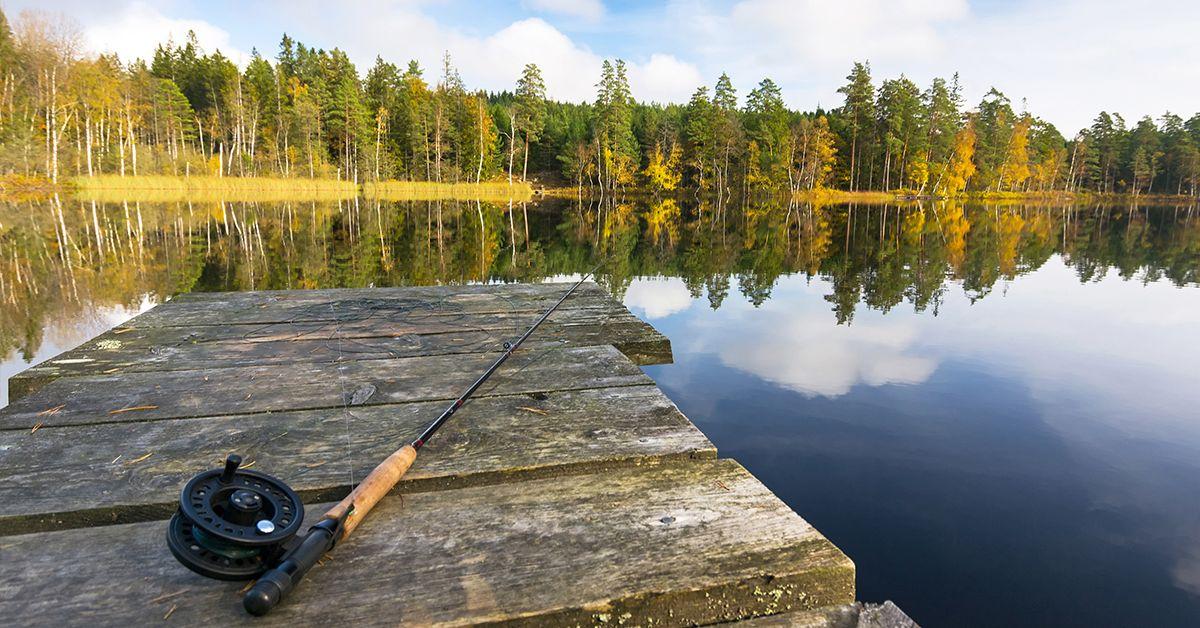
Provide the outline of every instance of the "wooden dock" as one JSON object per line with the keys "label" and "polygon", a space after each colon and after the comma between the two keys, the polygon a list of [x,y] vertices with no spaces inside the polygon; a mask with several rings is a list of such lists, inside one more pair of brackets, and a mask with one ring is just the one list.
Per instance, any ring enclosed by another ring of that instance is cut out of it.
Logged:
{"label": "wooden dock", "polygon": [[[325,510],[319,504],[339,499],[381,459],[420,430],[566,288],[563,284],[185,294],[10,380],[11,405],[0,412],[0,616],[21,625],[250,623],[237,595],[243,584],[204,579],[175,562],[165,544],[165,525],[186,479],[237,451],[250,467],[282,478],[301,494],[313,519]],[[833,625],[854,608],[854,566],[848,558],[733,460],[719,460],[713,446],[637,366],[671,361],[670,342],[593,284],[585,284],[428,445],[410,472],[347,543],[330,556],[264,624],[351,624],[695,625],[773,616],[771,625]]]}

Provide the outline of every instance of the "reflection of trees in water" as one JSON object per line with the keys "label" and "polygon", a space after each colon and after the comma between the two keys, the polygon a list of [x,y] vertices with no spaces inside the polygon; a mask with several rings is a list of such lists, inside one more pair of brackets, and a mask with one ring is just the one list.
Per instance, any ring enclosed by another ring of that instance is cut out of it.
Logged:
{"label": "reflection of trees in water", "polygon": [[484,281],[537,281],[553,275],[581,273],[601,259],[610,259],[598,279],[619,298],[637,275],[681,276],[691,294],[719,308],[733,286],[756,306],[768,299],[780,275],[798,273],[827,280],[833,286],[827,297],[838,323],[850,322],[860,304],[883,312],[902,304],[933,313],[954,283],[973,299],[985,298],[999,282],[1035,270],[1058,252],[1083,281],[1095,280],[1113,268],[1125,279],[1196,284],[1200,265],[1200,219],[1194,208],[1134,208],[1001,206],[936,203],[919,206],[816,206],[772,200],[740,207],[668,200],[588,203],[547,202],[533,207],[446,201],[392,203],[363,199],[335,202],[255,203],[94,203],[53,199],[0,207],[0,350],[34,352],[46,321],[67,322],[100,306],[136,306],[146,294],[158,298],[189,291],[419,285]]}

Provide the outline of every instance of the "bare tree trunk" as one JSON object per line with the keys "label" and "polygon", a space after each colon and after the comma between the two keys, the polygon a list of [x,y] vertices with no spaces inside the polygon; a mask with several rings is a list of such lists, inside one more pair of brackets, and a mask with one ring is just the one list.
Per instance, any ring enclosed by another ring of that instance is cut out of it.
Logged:
{"label": "bare tree trunk", "polygon": [[124,123],[118,116],[117,121],[117,125],[119,140],[119,154],[120,158],[119,165],[119,173],[121,177],[125,176],[126,167],[125,150],[126,136]]}
{"label": "bare tree trunk", "polygon": [[93,142],[92,125],[90,112],[85,119],[85,152],[88,177],[90,177],[94,175],[93,169],[92,146]]}
{"label": "bare tree trunk", "polygon": [[484,117],[483,102],[481,98],[478,102],[479,124],[479,157],[477,171],[476,182],[479,183],[481,182],[482,169],[484,160]]}
{"label": "bare tree trunk", "polygon": [[131,152],[131,162],[133,175],[137,177],[137,144],[131,112],[130,106],[128,101],[126,101],[126,116],[128,131],[128,135]]}
{"label": "bare tree trunk", "polygon": [[850,171],[849,175],[850,191],[852,192],[856,191],[856,180],[857,166],[856,162],[857,154],[857,124],[855,124],[852,134]]}
{"label": "bare tree trunk", "polygon": [[50,89],[50,101],[48,105],[49,111],[49,124],[47,131],[51,137],[51,180],[56,184],[58,180],[58,166],[59,134],[57,122],[57,89],[56,80],[57,68],[53,68],[51,72],[49,85]]}
{"label": "bare tree trunk", "polygon": [[429,144],[428,140],[429,136],[427,120],[427,116],[423,115],[422,118],[422,128],[423,132],[422,143],[424,149],[425,163],[425,180],[430,182],[431,178],[430,165]]}
{"label": "bare tree trunk", "polygon": [[442,159],[441,139],[442,133],[442,110],[440,101],[435,110],[435,127],[434,131],[435,137],[435,175],[438,182],[442,181],[441,163]]}
{"label": "bare tree trunk", "polygon": [[510,147],[508,165],[508,183],[511,187],[513,180],[513,166],[515,147],[515,114],[510,110],[510,131],[509,135],[510,143]]}
{"label": "bare tree trunk", "polygon": [[525,133],[525,137],[523,161],[522,181],[527,181],[527,171],[529,151],[529,143],[528,128]]}
{"label": "bare tree trunk", "polygon": [[888,146],[885,152],[884,177],[884,189],[885,191],[890,189],[890,174],[891,162],[890,164],[891,153],[890,146]]}
{"label": "bare tree trunk", "polygon": [[377,113],[377,123],[374,162],[374,178],[377,183],[380,179],[380,154],[383,119],[381,113]]}

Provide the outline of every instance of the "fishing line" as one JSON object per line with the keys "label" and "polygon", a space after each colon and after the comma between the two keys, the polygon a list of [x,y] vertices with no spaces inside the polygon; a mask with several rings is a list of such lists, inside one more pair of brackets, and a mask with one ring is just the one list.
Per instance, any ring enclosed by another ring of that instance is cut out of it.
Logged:
{"label": "fishing line", "polygon": [[[345,381],[343,369],[341,346],[340,323],[333,329],[338,351],[338,356],[334,363],[334,367],[337,373],[343,406],[346,450],[346,456],[348,461],[350,486],[354,485],[354,466],[351,427],[351,418],[357,419],[350,410],[351,399],[346,393]],[[330,303],[331,311],[334,311],[334,304]]]}

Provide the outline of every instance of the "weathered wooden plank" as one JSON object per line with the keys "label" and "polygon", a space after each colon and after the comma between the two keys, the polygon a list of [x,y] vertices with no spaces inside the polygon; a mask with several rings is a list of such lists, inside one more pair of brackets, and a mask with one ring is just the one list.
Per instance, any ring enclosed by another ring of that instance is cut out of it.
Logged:
{"label": "weathered wooden plank", "polygon": [[[339,407],[364,396],[360,403],[370,405],[455,398],[499,355],[494,352],[361,361],[332,364],[313,363],[221,368],[202,370],[127,373],[60,378],[0,411],[0,429],[11,429],[182,418]],[[580,347],[553,347],[546,349],[522,349],[500,369],[476,395],[514,394],[647,384],[652,382],[640,369],[610,345]]]}
{"label": "weathered wooden plank", "polygon": [[[461,314],[532,312],[544,311],[564,294],[571,284],[552,283],[548,284],[522,284],[351,289],[299,290],[226,293],[190,293],[182,295],[129,321],[127,326],[188,326],[340,320],[353,319],[385,313],[390,314],[452,313]],[[560,307],[567,309],[594,307],[612,307],[616,301],[592,281],[584,284]]]}
{"label": "weathered wooden plank", "polygon": [[[359,479],[405,440],[414,438],[445,406],[445,402],[421,403],[136,423],[108,424],[0,432],[0,536],[45,530],[167,518],[174,510],[180,488],[195,472],[218,466],[228,453],[237,452],[255,468],[283,478],[308,501],[338,500],[352,488],[351,477]],[[467,404],[427,446],[400,486],[405,491],[440,489],[612,468],[624,465],[648,465],[672,458],[715,458],[714,447],[655,386],[636,386],[545,394],[482,398]]]}
{"label": "weathered wooden plank", "polygon": [[[629,625],[693,625],[852,602],[855,570],[850,560],[733,461],[708,461],[545,479],[386,498],[352,538],[301,584],[286,603],[254,625],[336,624],[341,625],[458,625],[491,622],[537,626],[607,623]],[[250,624],[239,603],[241,583],[220,583],[193,574],[175,562],[164,545],[162,521],[5,537],[0,563],[0,616],[34,625],[150,623],[167,620],[182,625]]]}
{"label": "weathered wooden plank", "polygon": [[848,605],[832,606],[813,610],[799,611],[744,620],[732,623],[729,628],[764,628],[768,627],[811,628],[919,628],[918,624],[910,618],[890,600],[881,604],[866,604],[859,602]]}
{"label": "weathered wooden plank", "polygon": [[[185,370],[264,363],[320,362],[490,351],[523,332],[542,310],[528,310],[523,297],[548,292],[543,286],[477,287],[466,296],[504,301],[514,311],[458,311],[448,300],[457,293],[444,288],[359,289],[311,291],[322,295],[324,302],[307,292],[216,293],[174,300],[160,306],[69,351],[8,379],[10,401],[22,398],[60,377],[143,371]],[[557,339],[568,345],[612,344],[639,364],[659,364],[671,361],[670,340],[591,284],[584,284],[588,291],[569,300],[573,307],[556,310],[536,338]],[[252,308],[257,315],[287,319],[273,322],[181,326],[159,324],[176,320],[174,313],[200,304],[203,312]],[[312,311],[321,315],[315,320],[293,320],[301,314],[294,310],[276,317],[280,304],[297,303],[323,304]],[[391,307],[415,299],[422,307]],[[560,297],[565,284],[549,284]],[[594,303],[581,305],[574,300],[593,297]],[[195,346],[210,342],[226,343],[213,346]],[[277,343],[264,346],[246,346],[258,343]],[[380,291],[386,298],[374,297]]]}
{"label": "weathered wooden plank", "polygon": [[[446,322],[444,317],[427,317],[426,321],[405,322],[368,320],[345,324],[318,322],[194,327],[131,327],[107,332],[78,347],[9,378],[9,400],[17,400],[62,377],[149,371],[184,370],[279,363],[328,362],[500,351],[504,341],[516,338],[535,315],[491,314]],[[627,312],[584,310],[557,312],[565,321],[547,321],[527,346],[531,348],[557,343],[568,346],[611,344],[637,364],[658,364],[671,362],[670,342],[666,337]]]}

